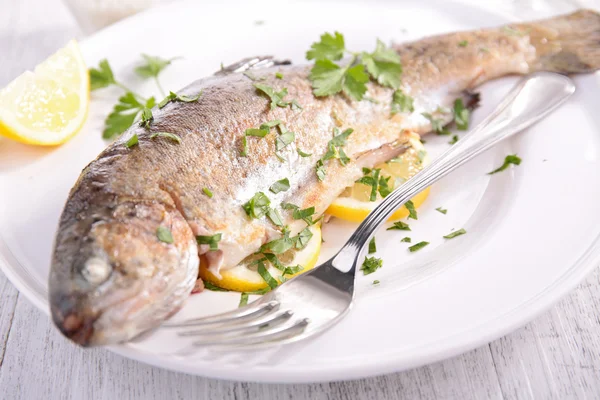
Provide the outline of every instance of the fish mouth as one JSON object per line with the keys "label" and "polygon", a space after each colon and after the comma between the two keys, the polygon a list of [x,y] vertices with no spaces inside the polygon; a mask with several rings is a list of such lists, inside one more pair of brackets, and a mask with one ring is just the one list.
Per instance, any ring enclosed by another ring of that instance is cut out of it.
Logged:
{"label": "fish mouth", "polygon": [[94,325],[96,321],[100,316],[100,313],[93,315],[69,306],[69,304],[76,304],[73,302],[68,302],[65,306],[61,307],[64,311],[60,310],[52,313],[52,317],[55,324],[64,336],[65,336],[77,344],[84,347],[88,347],[94,344],[94,338],[95,330]]}

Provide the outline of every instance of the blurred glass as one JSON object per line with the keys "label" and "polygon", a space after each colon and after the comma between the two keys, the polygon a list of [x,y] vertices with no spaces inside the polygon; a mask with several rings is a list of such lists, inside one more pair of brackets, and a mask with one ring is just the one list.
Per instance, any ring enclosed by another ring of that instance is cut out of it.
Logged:
{"label": "blurred glass", "polygon": [[87,34],[92,33],[108,25],[156,5],[170,1],[171,0],[65,0],[65,2],[77,21],[83,31]]}

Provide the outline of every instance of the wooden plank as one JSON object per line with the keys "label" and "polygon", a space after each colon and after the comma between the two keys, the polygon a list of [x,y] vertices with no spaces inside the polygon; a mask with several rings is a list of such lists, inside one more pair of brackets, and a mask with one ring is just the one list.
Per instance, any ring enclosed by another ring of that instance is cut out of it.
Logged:
{"label": "wooden plank", "polygon": [[17,290],[12,285],[4,275],[0,271],[0,371],[2,367],[4,355],[6,350],[6,346],[11,328],[17,302],[18,294]]}

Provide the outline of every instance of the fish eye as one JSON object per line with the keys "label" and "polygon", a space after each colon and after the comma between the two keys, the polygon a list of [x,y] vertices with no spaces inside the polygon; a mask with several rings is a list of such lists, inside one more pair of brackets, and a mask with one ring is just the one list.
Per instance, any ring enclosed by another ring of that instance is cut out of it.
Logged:
{"label": "fish eye", "polygon": [[87,282],[93,285],[99,285],[107,280],[111,272],[112,268],[109,263],[105,260],[101,258],[97,257],[92,257],[86,261],[84,266],[81,271],[82,275]]}

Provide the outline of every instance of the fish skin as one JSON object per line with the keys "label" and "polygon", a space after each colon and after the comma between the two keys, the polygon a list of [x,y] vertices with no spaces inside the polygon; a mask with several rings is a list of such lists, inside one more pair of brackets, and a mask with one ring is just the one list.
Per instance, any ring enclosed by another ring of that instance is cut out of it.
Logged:
{"label": "fish skin", "polygon": [[[282,66],[252,71],[261,82],[278,90],[288,88],[287,100],[296,99],[304,110],[277,107],[271,111],[269,100],[255,89],[253,80],[242,74],[223,74],[196,81],[178,93],[190,96],[203,92],[199,102],[173,102],[153,111],[154,119],[148,129],[135,125],[91,162],[83,171],[70,194],[59,223],[49,279],[50,305],[54,322],[64,335],[84,347],[125,342],[160,323],[180,308],[194,286],[198,272],[199,254],[207,254],[213,269],[232,267],[267,241],[280,237],[280,231],[265,218],[250,221],[241,206],[257,192],[265,192],[274,207],[284,200],[304,208],[314,206],[317,215],[362,174],[361,167],[372,167],[402,152],[413,132],[424,134],[432,130],[429,121],[420,114],[427,111],[449,123],[453,101],[481,83],[501,76],[547,70],[566,73],[595,71],[600,63],[600,15],[586,10],[544,21],[516,25],[510,30],[498,28],[441,35],[395,46],[403,61],[402,90],[414,98],[415,112],[390,115],[391,89],[368,83],[368,95],[373,101],[354,102],[341,95],[314,98],[308,75],[311,66]],[[248,156],[240,157],[244,131],[276,118],[284,122],[287,129],[296,133],[296,141],[281,152],[283,163],[274,155],[276,129],[264,138],[248,137]],[[326,161],[327,175],[323,182],[317,181],[314,163],[325,154],[334,129],[354,128],[344,149],[352,161],[343,167],[337,160]],[[208,245],[197,246],[194,235],[210,235],[222,233],[218,252],[208,252]],[[290,190],[273,195],[268,189],[272,182],[288,177]],[[172,230],[174,244],[161,243],[155,234],[159,226]],[[281,211],[293,234],[304,227],[304,222],[292,220],[290,211]],[[162,137],[150,138],[152,132],[170,132],[181,137],[181,145]],[[140,144],[129,149],[124,145],[134,135],[138,135]],[[299,158],[296,148],[313,155]],[[211,199],[203,193],[204,186],[214,193]],[[457,44],[465,39],[469,44],[463,48]],[[283,72],[283,79],[274,78],[277,71]]]}

